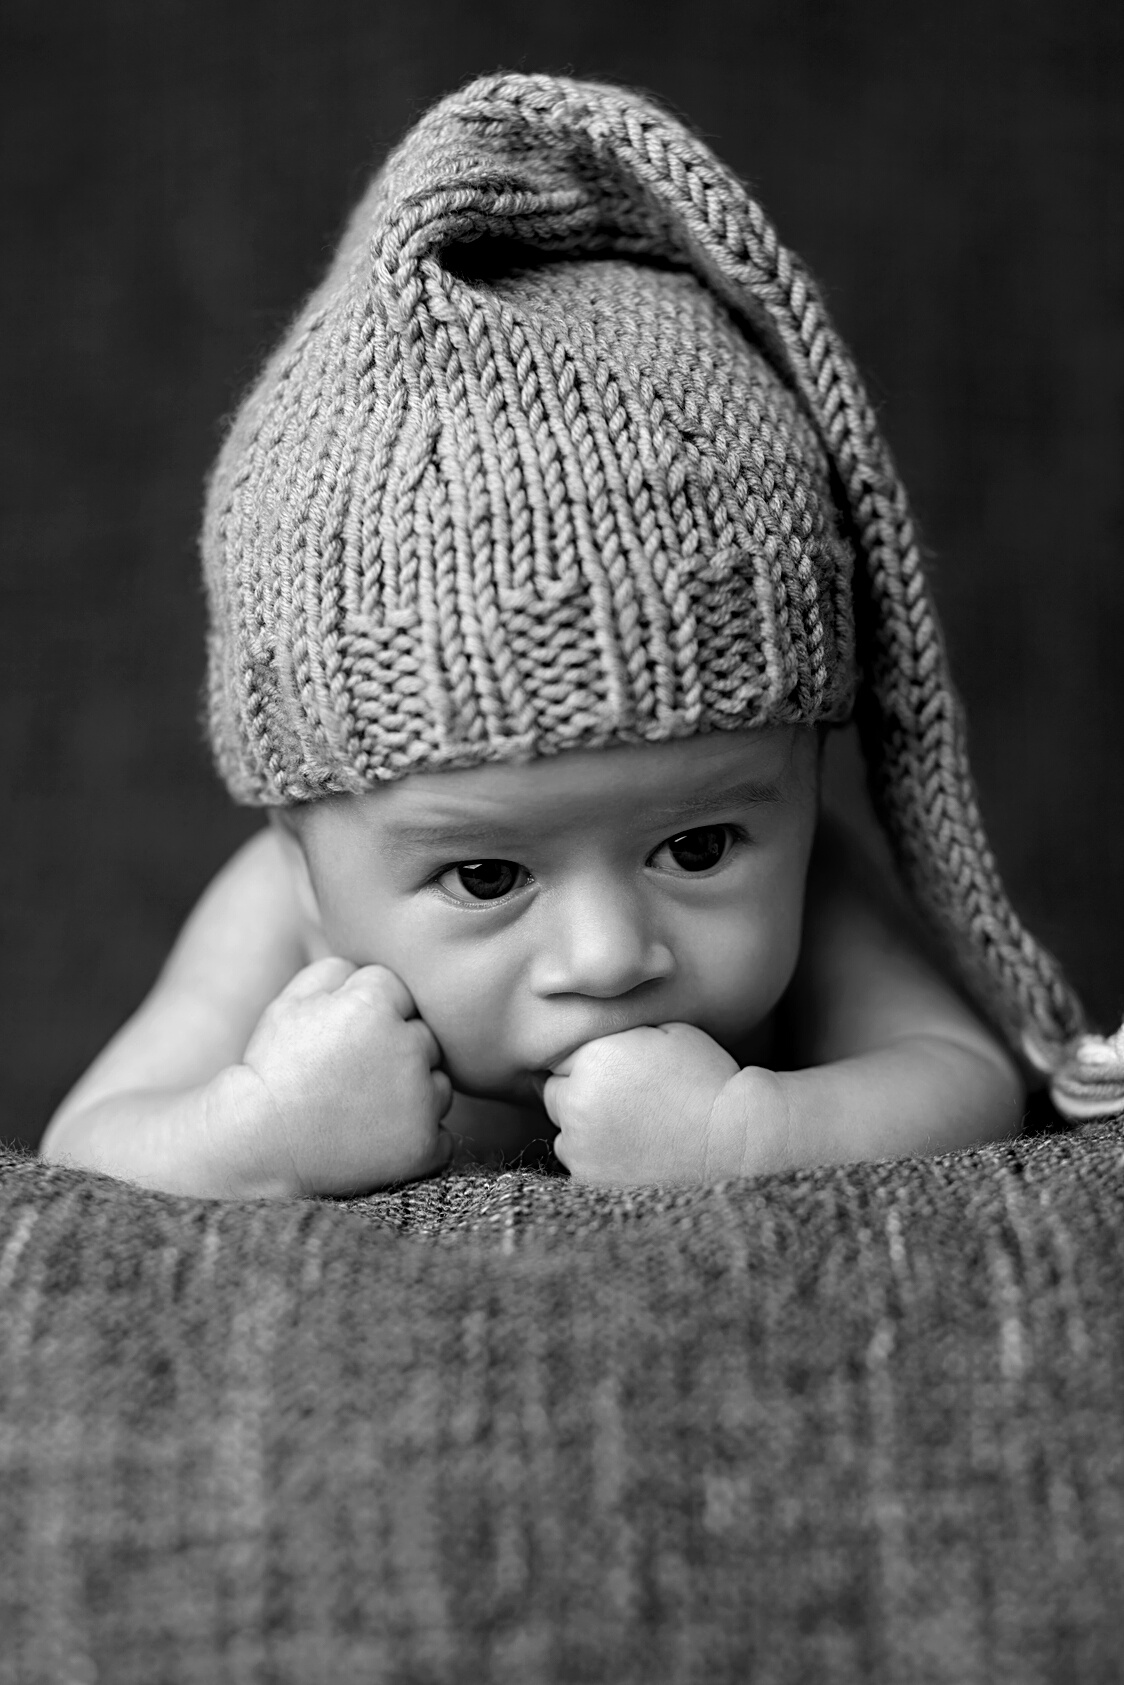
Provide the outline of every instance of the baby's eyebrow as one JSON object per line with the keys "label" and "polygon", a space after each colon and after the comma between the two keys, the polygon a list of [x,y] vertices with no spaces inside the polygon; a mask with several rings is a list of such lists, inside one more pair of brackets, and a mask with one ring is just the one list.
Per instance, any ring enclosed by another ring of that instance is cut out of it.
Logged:
{"label": "baby's eyebrow", "polygon": [[749,779],[715,790],[705,790],[672,803],[645,809],[645,815],[654,822],[674,823],[721,809],[775,803],[783,799],[779,784],[769,781]]}
{"label": "baby's eyebrow", "polygon": [[[428,849],[502,847],[511,843],[513,828],[481,815],[480,819],[416,821],[390,819],[388,829],[396,845]],[[701,815],[714,815],[717,810],[773,803],[782,799],[781,789],[776,783],[758,780],[745,780],[716,790],[704,790],[673,802],[649,807],[638,803],[638,810],[647,824],[674,827]]]}
{"label": "baby's eyebrow", "polygon": [[461,845],[499,845],[510,839],[510,831],[500,828],[490,821],[482,820],[415,822],[389,820],[388,830],[396,844],[421,848],[443,848]]}

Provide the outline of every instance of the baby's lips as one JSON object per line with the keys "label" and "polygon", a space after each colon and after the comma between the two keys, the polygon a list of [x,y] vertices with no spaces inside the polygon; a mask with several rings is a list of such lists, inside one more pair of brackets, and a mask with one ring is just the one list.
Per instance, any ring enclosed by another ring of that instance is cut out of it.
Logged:
{"label": "baby's lips", "polygon": [[629,1032],[638,1028],[662,1027],[657,1021],[654,1025],[649,1017],[638,1023],[621,1023],[592,1029],[580,1038],[563,1046],[557,1055],[546,1061],[546,1075],[569,1076],[573,1060],[581,1049],[593,1042]]}
{"label": "baby's lips", "polygon": [[598,1038],[589,1038],[565,1049],[556,1057],[550,1060],[545,1070],[536,1074],[532,1080],[537,1083],[541,1075],[543,1085],[550,1076],[568,1077],[574,1059],[581,1048],[588,1044],[588,1040]]}

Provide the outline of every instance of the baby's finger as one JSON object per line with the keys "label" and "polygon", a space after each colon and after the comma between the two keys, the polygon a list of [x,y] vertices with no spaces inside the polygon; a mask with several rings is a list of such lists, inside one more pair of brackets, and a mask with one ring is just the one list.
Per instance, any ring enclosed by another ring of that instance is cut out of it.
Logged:
{"label": "baby's finger", "polygon": [[441,1048],[434,1034],[427,1024],[420,1018],[410,1020],[411,1029],[420,1044],[428,1065],[431,1069],[439,1064],[442,1057]]}
{"label": "baby's finger", "polygon": [[318,993],[335,992],[352,976],[356,969],[352,963],[338,956],[329,956],[302,967],[280,993],[278,998],[293,1000],[304,999]]}
{"label": "baby's finger", "polygon": [[357,992],[373,1004],[388,1004],[402,1019],[410,1019],[416,1016],[417,1009],[412,995],[400,977],[387,967],[380,965],[368,965],[355,969],[343,985],[350,991]]}
{"label": "baby's finger", "polygon": [[434,1087],[438,1097],[439,1105],[438,1118],[444,1117],[448,1112],[452,1104],[453,1094],[451,1081],[447,1073],[440,1071],[435,1071],[433,1077]]}
{"label": "baby's finger", "polygon": [[542,1102],[548,1116],[557,1128],[561,1129],[562,1123],[559,1111],[566,1080],[564,1076],[553,1074],[548,1077],[543,1085],[541,1093]]}

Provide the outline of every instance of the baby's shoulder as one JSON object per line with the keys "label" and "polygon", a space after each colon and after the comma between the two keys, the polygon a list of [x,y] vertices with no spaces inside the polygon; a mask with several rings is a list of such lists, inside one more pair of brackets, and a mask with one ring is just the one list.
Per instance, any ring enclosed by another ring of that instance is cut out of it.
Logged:
{"label": "baby's shoulder", "polygon": [[291,851],[300,847],[277,827],[269,824],[246,840],[212,878],[189,917],[166,964],[162,980],[166,984],[203,984],[209,992],[229,981],[232,986],[244,986],[249,977],[258,991],[267,979],[274,993],[312,958],[313,928],[301,895],[299,869]]}

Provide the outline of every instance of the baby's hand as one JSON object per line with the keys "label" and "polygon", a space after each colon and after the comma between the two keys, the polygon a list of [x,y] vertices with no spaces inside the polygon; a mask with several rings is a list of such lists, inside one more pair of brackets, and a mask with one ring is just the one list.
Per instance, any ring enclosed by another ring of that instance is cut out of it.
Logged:
{"label": "baby's hand", "polygon": [[714,1140],[716,1101],[739,1070],[738,1063],[704,1032],[683,1022],[628,1030],[587,1043],[557,1067],[544,1086],[543,1103],[560,1132],[553,1146],[557,1157],[578,1180],[613,1185],[665,1182],[699,1182],[723,1173],[731,1144],[723,1139],[716,1161]]}
{"label": "baby's hand", "polygon": [[246,1048],[242,1064],[225,1073],[231,1086],[225,1098],[233,1103],[244,1128],[248,1178],[270,1193],[343,1193],[424,1175],[442,1166],[451,1154],[452,1138],[439,1126],[452,1101],[449,1077],[435,1068],[441,1052],[404,983],[391,970],[375,965],[359,968],[340,958],[326,958],[303,968],[265,1010]]}

